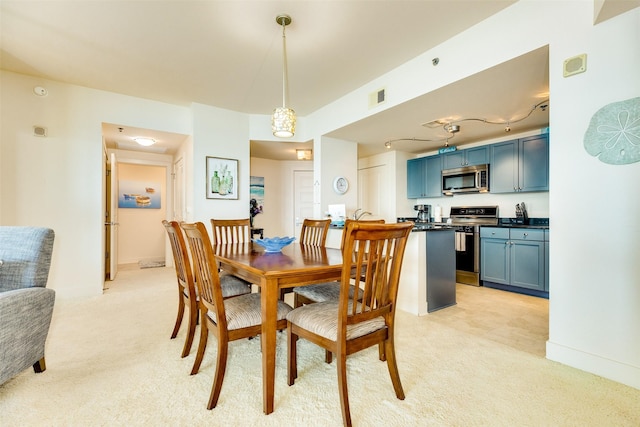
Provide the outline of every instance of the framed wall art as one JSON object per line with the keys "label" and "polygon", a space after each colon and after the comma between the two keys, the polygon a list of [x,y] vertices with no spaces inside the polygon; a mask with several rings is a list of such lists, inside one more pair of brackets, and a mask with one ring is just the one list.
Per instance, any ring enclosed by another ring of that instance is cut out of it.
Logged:
{"label": "framed wall art", "polygon": [[238,185],[237,181],[238,173],[238,159],[231,159],[212,157],[206,156],[206,197],[209,199],[238,199]]}

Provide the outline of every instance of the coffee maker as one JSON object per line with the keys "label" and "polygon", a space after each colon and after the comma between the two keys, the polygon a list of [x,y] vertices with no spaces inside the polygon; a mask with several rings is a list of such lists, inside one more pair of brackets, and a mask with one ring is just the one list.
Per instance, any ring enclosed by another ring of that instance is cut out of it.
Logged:
{"label": "coffee maker", "polygon": [[431,212],[431,205],[421,204],[419,205],[414,205],[414,210],[418,211],[416,219],[416,223],[426,223],[430,222]]}

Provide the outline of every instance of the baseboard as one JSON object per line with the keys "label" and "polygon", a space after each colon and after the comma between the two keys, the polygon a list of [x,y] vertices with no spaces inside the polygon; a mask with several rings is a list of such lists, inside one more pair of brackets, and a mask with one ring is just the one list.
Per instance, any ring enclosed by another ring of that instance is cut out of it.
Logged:
{"label": "baseboard", "polygon": [[551,342],[547,340],[546,347],[546,357],[551,360],[591,373],[640,390],[640,367],[634,366],[616,361]]}

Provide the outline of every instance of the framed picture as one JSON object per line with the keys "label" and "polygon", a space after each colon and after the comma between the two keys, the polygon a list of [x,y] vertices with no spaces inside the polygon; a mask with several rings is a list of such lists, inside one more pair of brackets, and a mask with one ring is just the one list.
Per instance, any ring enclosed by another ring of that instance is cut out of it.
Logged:
{"label": "framed picture", "polygon": [[154,209],[161,209],[161,187],[160,183],[134,180],[119,180],[118,185],[119,189],[118,200],[118,208]]}
{"label": "framed picture", "polygon": [[209,199],[238,199],[237,183],[238,169],[238,160],[234,159],[212,157],[206,156],[206,197]]}

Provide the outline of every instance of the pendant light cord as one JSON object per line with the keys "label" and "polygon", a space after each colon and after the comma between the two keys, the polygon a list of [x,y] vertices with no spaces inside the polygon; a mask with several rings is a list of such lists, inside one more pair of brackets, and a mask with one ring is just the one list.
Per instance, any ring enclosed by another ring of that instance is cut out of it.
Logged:
{"label": "pendant light cord", "polygon": [[287,65],[286,42],[286,24],[284,19],[281,19],[282,29],[283,54],[283,108],[286,108],[286,100],[288,92],[288,74]]}

